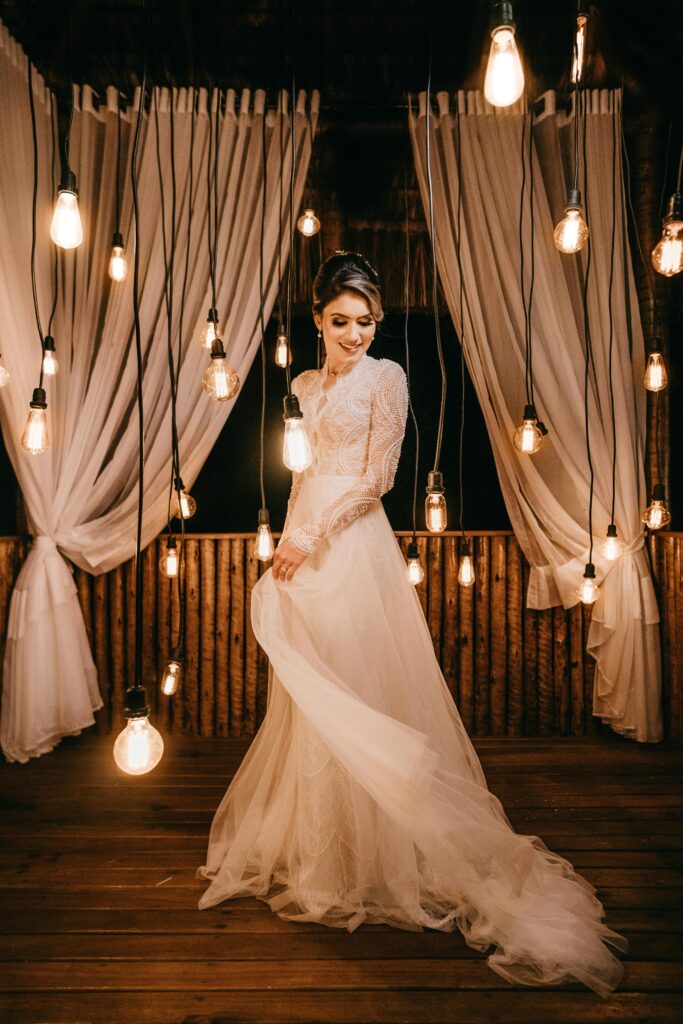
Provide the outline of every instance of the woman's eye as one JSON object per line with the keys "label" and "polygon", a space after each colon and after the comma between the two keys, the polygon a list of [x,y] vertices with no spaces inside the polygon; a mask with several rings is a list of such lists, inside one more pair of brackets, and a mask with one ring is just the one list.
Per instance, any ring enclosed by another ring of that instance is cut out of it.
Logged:
{"label": "woman's eye", "polygon": [[338,327],[345,326],[346,322],[345,321],[337,320],[333,320],[333,325]]}

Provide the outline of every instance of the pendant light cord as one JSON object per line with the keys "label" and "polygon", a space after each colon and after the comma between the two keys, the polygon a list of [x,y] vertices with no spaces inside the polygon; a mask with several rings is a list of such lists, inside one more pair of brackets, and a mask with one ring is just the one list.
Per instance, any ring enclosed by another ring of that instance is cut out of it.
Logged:
{"label": "pendant light cord", "polygon": [[134,330],[137,373],[137,395],[139,443],[138,490],[138,504],[135,573],[136,590],[135,655],[135,669],[134,684],[136,688],[142,686],[142,610],[143,584],[141,551],[142,542],[144,488],[144,418],[143,395],[143,363],[139,297],[140,221],[138,188],[137,155],[146,93],[149,28],[149,14],[146,4],[146,0],[142,0],[142,9],[145,14],[145,25],[142,80],[130,164],[134,222],[134,260],[133,293]]}
{"label": "pendant light cord", "polygon": [[289,16],[289,37],[291,68],[290,129],[291,158],[290,167],[289,228],[289,263],[288,267],[286,307],[287,313],[287,356],[285,368],[287,394],[291,393],[291,371],[289,363],[289,352],[291,344],[292,310],[292,292],[295,257],[294,246],[294,189],[296,165],[296,127],[295,123],[296,103],[295,58],[294,50],[293,13],[293,3],[290,3]]}
{"label": "pendant light cord", "polygon": [[267,201],[267,148],[266,127],[267,107],[264,99],[261,138],[263,179],[259,247],[259,309],[260,331],[261,375],[261,403],[259,477],[261,500],[261,508],[266,509],[266,500],[264,476],[265,420],[267,387],[266,366],[265,324],[264,313],[264,243]]}
{"label": "pendant light cord", "polygon": [[435,339],[441,375],[441,393],[436,445],[433,470],[438,471],[440,461],[444,427],[447,387],[446,371],[442,344],[438,303],[438,283],[433,193],[433,188],[431,162],[431,134],[430,130],[431,110],[431,93],[433,46],[433,17],[430,17],[430,41],[427,86],[426,127],[426,161],[429,207],[429,216],[432,251],[432,299],[435,324]]}
{"label": "pendant light cord", "polygon": [[416,540],[417,504],[417,495],[419,468],[420,438],[419,427],[412,400],[409,330],[410,304],[410,246],[409,223],[409,211],[407,177],[407,172],[404,168],[405,243],[404,256],[404,338],[407,382],[408,386],[408,406],[415,434],[415,455],[413,481],[412,508],[412,541]]}
{"label": "pendant light cord", "polygon": [[461,121],[459,98],[456,94],[457,172],[458,185],[457,214],[456,255],[459,278],[459,311],[460,333],[460,374],[461,396],[459,434],[459,456],[458,466],[459,488],[459,528],[462,535],[465,540],[464,521],[464,474],[463,470],[464,458],[465,406],[465,331],[464,308],[464,282],[461,247],[462,219],[462,144]]}
{"label": "pendant light cord", "polygon": [[609,324],[608,357],[612,438],[611,497],[611,505],[610,524],[615,524],[617,439],[613,369],[614,327],[613,304],[613,291],[615,260],[616,234],[616,185],[617,145],[616,109],[612,110],[612,212],[609,283],[608,290],[608,314]]}
{"label": "pendant light cord", "polygon": [[[56,167],[57,143],[56,106],[54,92],[50,89],[50,119],[52,148],[51,161],[52,195],[53,206],[57,197]],[[48,323],[47,335],[52,336],[52,326],[58,302],[59,284],[59,249],[55,244],[53,255],[54,259],[53,266],[53,300]]]}
{"label": "pendant light cord", "polygon": [[[594,470],[590,442],[589,409],[589,385],[590,367],[593,360],[588,301],[588,290],[591,265],[592,247],[589,235],[586,247],[587,252],[582,293],[584,329],[585,357],[584,382],[584,417],[586,452],[589,471],[589,496],[588,519],[589,543],[589,563],[593,562],[593,527],[592,523],[594,491]],[[584,199],[587,223],[589,221],[589,204],[587,163],[586,118],[584,109],[583,116],[583,161],[584,183]],[[582,89],[581,97],[585,103],[585,95]]]}
{"label": "pendant light cord", "polygon": [[35,318],[41,346],[41,359],[39,381],[39,388],[42,388],[44,375],[43,362],[45,343],[40,316],[37,289],[35,262],[35,257],[37,238],[36,216],[37,206],[38,184],[39,165],[38,160],[38,144],[34,95],[33,90],[32,65],[30,60],[27,56],[28,80],[28,90],[32,129],[33,155],[32,223],[31,250],[30,266]]}

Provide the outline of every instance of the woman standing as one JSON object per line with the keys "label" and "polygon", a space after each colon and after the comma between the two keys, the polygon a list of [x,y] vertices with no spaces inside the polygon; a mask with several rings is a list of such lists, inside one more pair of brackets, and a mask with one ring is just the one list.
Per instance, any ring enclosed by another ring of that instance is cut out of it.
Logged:
{"label": "woman standing", "polygon": [[366,354],[383,315],[376,273],[358,253],[337,253],[322,265],[314,283],[314,319],[326,347],[324,368],[303,373],[293,381],[314,452],[313,465],[294,477],[283,536],[272,565],[253,589],[251,613],[255,635],[269,657],[271,669],[267,716],[214,817],[206,864],[197,873],[212,881],[198,904],[203,909],[230,897],[252,895],[264,899],[281,917],[353,929],[363,922],[383,923],[410,930],[459,928],[470,945],[481,950],[494,946],[487,963],[508,980],[539,986],[577,979],[604,996],[617,986],[624,968],[607,946],[627,951],[627,941],[602,923],[603,909],[593,887],[537,837],[515,834],[498,799],[488,790],[482,768],[443,678],[417,594],[407,578],[404,560],[380,500],[393,483],[405,429],[408,401],[405,373],[397,363]]}

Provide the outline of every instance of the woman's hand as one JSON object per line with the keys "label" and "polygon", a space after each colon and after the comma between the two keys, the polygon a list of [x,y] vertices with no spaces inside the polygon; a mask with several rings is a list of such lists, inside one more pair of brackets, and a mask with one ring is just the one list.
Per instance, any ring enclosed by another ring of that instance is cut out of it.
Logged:
{"label": "woman's hand", "polygon": [[291,580],[296,572],[307,556],[287,540],[285,538],[277,548],[274,555],[272,569],[274,578],[281,582],[287,582]]}

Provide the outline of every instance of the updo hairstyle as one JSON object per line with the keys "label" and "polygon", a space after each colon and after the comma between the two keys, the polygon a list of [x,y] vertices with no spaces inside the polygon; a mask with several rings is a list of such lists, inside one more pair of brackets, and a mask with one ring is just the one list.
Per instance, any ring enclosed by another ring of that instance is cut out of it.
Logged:
{"label": "updo hairstyle", "polygon": [[319,315],[326,306],[344,292],[354,292],[366,300],[373,317],[378,324],[384,317],[379,289],[379,277],[368,261],[359,252],[337,251],[322,263],[313,283],[313,313]]}

